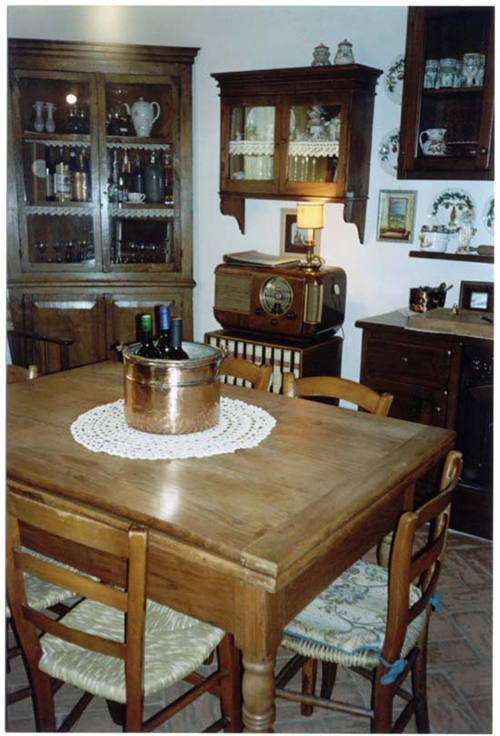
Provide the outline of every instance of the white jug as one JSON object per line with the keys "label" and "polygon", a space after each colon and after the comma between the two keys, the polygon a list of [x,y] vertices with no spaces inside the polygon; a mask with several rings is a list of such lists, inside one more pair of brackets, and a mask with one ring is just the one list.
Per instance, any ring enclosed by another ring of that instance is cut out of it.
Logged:
{"label": "white jug", "polygon": [[[137,136],[148,137],[150,134],[153,123],[160,117],[160,105],[156,102],[149,103],[142,98],[142,97],[132,105],[131,112],[132,119]],[[155,105],[157,109],[156,116],[154,110]]]}
{"label": "white jug", "polygon": [[[442,128],[435,128],[433,129],[429,129],[421,132],[419,136],[419,142],[424,155],[429,156],[446,156],[448,151],[444,138],[448,129]],[[423,136],[428,137],[424,142]]]}

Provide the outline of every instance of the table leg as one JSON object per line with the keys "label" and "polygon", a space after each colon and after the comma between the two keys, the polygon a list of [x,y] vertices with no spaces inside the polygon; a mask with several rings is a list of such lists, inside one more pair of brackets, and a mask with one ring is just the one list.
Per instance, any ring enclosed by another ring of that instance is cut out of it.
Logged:
{"label": "table leg", "polygon": [[262,589],[249,585],[242,584],[237,599],[237,632],[235,636],[236,645],[242,650],[243,673],[242,684],[243,706],[243,723],[246,731],[265,733],[272,732],[272,727],[275,717],[275,675],[276,652],[282,638],[281,618],[279,614],[281,596],[271,594]]}

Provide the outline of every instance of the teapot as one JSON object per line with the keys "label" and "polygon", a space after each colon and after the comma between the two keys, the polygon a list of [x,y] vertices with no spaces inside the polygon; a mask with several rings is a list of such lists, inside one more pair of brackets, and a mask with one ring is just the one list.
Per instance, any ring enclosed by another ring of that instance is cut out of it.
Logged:
{"label": "teapot", "polygon": [[[150,135],[151,129],[154,122],[160,117],[160,105],[156,102],[149,103],[140,97],[138,101],[134,102],[131,109],[126,105],[128,113],[131,114],[132,119],[137,136],[146,137]],[[157,109],[156,116],[155,113],[155,105]]]}
{"label": "teapot", "polygon": [[[419,136],[419,142],[424,155],[429,156],[446,156],[448,151],[444,138],[448,129],[442,128],[435,128],[433,129],[429,129],[421,132]],[[423,142],[423,136],[428,138]]]}

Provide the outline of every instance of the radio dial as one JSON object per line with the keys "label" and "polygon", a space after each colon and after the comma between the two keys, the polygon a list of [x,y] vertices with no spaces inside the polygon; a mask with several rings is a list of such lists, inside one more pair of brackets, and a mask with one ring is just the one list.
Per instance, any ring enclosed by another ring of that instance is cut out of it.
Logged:
{"label": "radio dial", "polygon": [[296,319],[295,318],[296,316],[294,312],[289,312],[286,314],[286,318],[290,320]]}
{"label": "radio dial", "polygon": [[258,316],[262,316],[264,314],[264,310],[262,308],[258,307],[259,308],[255,308],[254,313],[254,314]]}
{"label": "radio dial", "polygon": [[272,318],[274,319],[271,319],[271,324],[274,326],[278,325],[278,320],[276,318]]}

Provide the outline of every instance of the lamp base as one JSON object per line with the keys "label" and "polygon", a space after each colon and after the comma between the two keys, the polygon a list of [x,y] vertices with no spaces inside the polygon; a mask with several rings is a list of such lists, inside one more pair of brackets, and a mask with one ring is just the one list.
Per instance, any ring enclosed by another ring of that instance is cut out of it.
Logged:
{"label": "lamp base", "polygon": [[313,250],[315,246],[314,241],[306,241],[305,245],[307,248],[306,259],[299,262],[298,266],[303,269],[307,269],[312,270],[320,269],[324,263],[324,259],[318,256],[313,254]]}

